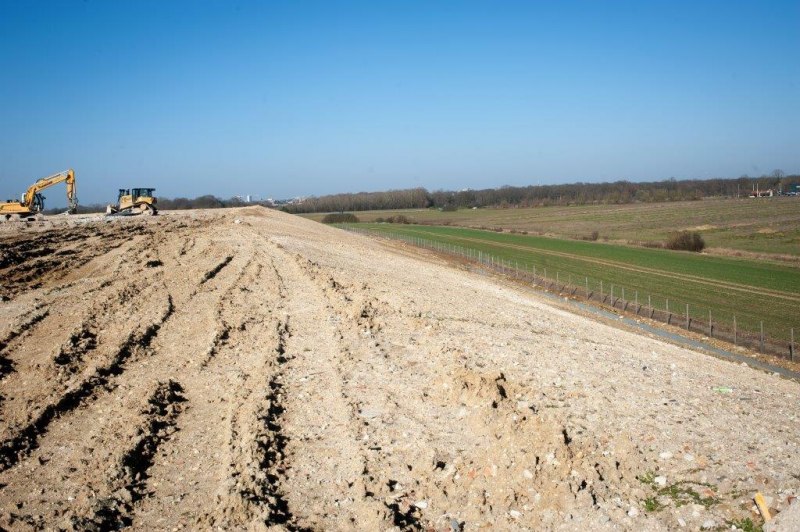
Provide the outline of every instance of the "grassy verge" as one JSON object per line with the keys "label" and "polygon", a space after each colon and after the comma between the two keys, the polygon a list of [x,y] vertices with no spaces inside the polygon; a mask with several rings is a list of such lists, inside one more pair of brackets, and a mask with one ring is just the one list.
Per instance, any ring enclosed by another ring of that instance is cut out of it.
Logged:
{"label": "grassy verge", "polygon": [[359,228],[390,236],[419,239],[490,255],[526,271],[536,270],[539,275],[581,286],[588,283],[591,290],[599,290],[601,281],[606,292],[615,291],[615,296],[620,297],[624,288],[626,299],[647,303],[648,299],[655,308],[664,309],[668,304],[672,312],[682,315],[688,303],[691,318],[706,320],[710,310],[713,322],[731,324],[735,315],[740,330],[759,331],[762,320],[767,336],[788,341],[791,327],[800,332],[800,269],[761,261],[702,255],[657,249],[635,248],[596,242],[587,242],[450,227],[379,224],[358,224]]}

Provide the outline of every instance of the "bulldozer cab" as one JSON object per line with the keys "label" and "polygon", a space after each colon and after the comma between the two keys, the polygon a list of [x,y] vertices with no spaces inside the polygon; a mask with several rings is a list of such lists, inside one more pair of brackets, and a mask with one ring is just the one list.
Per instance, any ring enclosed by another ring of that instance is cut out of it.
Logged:
{"label": "bulldozer cab", "polygon": [[137,198],[152,198],[155,188],[131,188],[131,194],[135,200]]}
{"label": "bulldozer cab", "polygon": [[118,201],[125,196],[130,195],[130,190],[126,189],[119,189],[118,197]]}

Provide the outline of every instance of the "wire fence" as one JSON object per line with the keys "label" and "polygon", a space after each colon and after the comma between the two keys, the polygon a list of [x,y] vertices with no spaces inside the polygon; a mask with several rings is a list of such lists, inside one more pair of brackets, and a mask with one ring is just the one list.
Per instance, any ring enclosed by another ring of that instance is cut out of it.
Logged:
{"label": "wire fence", "polygon": [[794,362],[797,358],[794,339],[794,328],[790,329],[787,339],[768,334],[761,320],[757,330],[745,329],[733,314],[732,319],[724,319],[711,309],[704,309],[666,296],[641,292],[595,279],[590,277],[551,271],[532,263],[509,260],[481,250],[410,235],[365,229],[349,225],[342,225],[345,230],[372,237],[380,237],[403,241],[409,244],[458,258],[519,281],[560,295],[591,302],[630,315],[657,321],[762,353],[777,356]]}

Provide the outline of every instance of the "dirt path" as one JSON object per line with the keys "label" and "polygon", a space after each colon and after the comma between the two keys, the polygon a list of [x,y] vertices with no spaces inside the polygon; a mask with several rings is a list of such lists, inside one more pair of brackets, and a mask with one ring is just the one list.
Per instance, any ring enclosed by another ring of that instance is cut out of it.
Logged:
{"label": "dirt path", "polygon": [[750,496],[761,490],[779,511],[800,488],[800,420],[796,414],[800,385],[575,316],[491,279],[393,249],[375,241],[263,208],[172,214],[141,220],[71,220],[0,236],[9,247],[0,268],[6,301],[0,302],[0,526],[7,529],[326,529],[341,530],[606,529],[655,530],[752,520]]}

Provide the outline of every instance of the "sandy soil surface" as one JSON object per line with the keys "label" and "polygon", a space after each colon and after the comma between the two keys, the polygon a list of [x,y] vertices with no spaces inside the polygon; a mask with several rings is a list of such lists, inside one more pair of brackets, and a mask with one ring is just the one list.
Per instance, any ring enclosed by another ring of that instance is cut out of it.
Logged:
{"label": "sandy soil surface", "polygon": [[484,528],[541,530],[727,528],[748,518],[758,523],[751,496],[762,491],[774,513],[783,512],[800,488],[800,384],[576,316],[489,276],[453,268],[439,259],[263,208],[220,211],[193,211],[140,219],[57,218],[43,223],[0,227],[0,526],[9,529],[253,529],[472,530]]}

